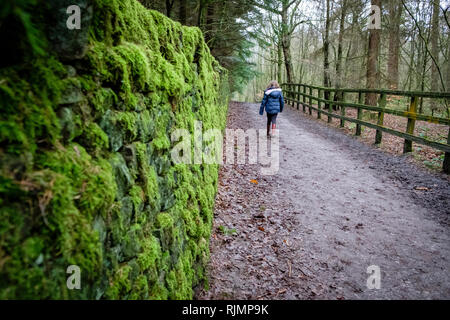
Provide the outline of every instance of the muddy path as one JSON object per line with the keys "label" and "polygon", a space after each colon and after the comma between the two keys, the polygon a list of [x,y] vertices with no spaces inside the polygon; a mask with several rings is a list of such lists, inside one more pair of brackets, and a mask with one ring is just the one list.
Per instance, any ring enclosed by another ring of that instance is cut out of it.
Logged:
{"label": "muddy path", "polygon": [[[389,155],[364,144],[340,131],[305,117],[296,110],[288,108],[279,116],[280,138],[280,171],[271,177],[261,175],[258,165],[225,165],[221,168],[211,247],[211,259],[208,269],[210,279],[208,291],[200,290],[196,293],[196,299],[450,299],[450,232],[449,228],[450,202],[450,184],[447,177],[427,172],[411,164],[407,158]],[[258,116],[258,104],[231,103],[227,128],[265,128],[265,118]],[[367,266],[378,265],[381,271],[381,289],[367,289]]]}

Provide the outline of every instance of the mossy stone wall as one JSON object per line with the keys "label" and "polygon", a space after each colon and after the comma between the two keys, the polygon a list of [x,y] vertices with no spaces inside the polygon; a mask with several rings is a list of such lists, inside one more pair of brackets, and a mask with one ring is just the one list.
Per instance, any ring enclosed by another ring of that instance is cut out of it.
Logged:
{"label": "mossy stone wall", "polygon": [[[49,49],[46,54],[27,56],[27,62],[0,69],[0,299],[22,298],[79,299],[179,299],[192,298],[194,286],[204,283],[218,174],[218,165],[181,165],[172,163],[170,134],[174,129],[185,128],[193,133],[195,121],[202,121],[204,130],[212,128],[224,129],[227,107],[227,88],[226,73],[211,56],[199,29],[183,27],[155,11],[147,10],[136,0],[92,0],[89,5],[90,19],[86,51],[78,48],[76,60],[68,56],[66,47],[64,57]],[[65,282],[69,276],[66,272],[68,265],[78,265],[81,270],[81,290],[69,290]],[[45,21],[34,30],[45,40],[45,47],[51,48],[56,41],[46,29]]]}

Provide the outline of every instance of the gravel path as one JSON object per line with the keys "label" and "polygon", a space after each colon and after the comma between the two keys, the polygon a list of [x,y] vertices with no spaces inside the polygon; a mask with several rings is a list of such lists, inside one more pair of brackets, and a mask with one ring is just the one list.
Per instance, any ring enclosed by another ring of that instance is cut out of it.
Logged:
{"label": "gravel path", "polygon": [[[211,241],[210,282],[208,291],[198,290],[196,297],[200,299],[450,299],[450,234],[449,230],[450,202],[450,182],[446,176],[430,173],[411,164],[406,157],[398,157],[387,154],[368,146],[338,130],[302,116],[301,112],[287,107],[278,119],[280,129],[280,170],[276,176],[261,176],[258,165],[222,165],[216,204],[214,229]],[[265,118],[258,116],[259,105],[231,102],[227,128],[265,128]],[[372,265],[380,266],[381,274],[381,289],[368,289],[366,283],[368,277],[367,268]]]}

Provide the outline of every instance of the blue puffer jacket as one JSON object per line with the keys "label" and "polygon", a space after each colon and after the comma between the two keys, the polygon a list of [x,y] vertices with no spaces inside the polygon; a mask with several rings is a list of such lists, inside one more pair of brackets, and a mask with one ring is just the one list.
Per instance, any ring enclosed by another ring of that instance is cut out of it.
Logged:
{"label": "blue puffer jacket", "polygon": [[261,104],[260,109],[260,115],[263,115],[264,111],[265,110],[269,114],[276,114],[282,112],[283,112],[284,104],[284,100],[282,92],[282,89],[278,88],[276,89],[269,89],[264,92],[264,97]]}

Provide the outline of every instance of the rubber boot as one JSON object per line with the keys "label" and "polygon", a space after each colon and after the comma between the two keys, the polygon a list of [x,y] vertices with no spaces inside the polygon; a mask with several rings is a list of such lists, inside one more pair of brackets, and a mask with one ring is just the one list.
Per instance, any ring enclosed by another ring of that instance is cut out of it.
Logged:
{"label": "rubber boot", "polygon": [[267,137],[270,137],[270,124],[268,124],[267,127]]}

